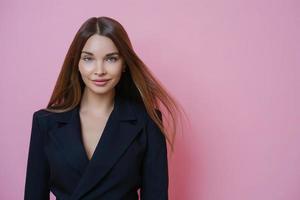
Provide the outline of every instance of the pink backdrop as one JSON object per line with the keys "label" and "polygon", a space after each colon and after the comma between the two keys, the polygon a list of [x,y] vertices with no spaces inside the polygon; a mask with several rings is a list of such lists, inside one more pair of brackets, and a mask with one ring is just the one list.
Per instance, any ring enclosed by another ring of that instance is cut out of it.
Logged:
{"label": "pink backdrop", "polygon": [[299,104],[299,87],[300,3],[296,0],[244,0],[145,1],[136,0],[112,1],[95,1],[53,0],[49,1],[31,0],[2,0],[0,4],[1,35],[0,39],[1,67],[1,125],[0,152],[1,160],[0,199],[12,200],[23,199],[25,174],[32,116],[33,111],[45,106],[48,101],[68,47],[81,23],[91,16],[110,16],[120,21],[125,27],[138,54],[185,108],[191,120],[191,127],[185,129],[184,135],[177,138],[175,155],[169,159],[170,181],[170,200],[298,200],[300,196],[300,157]]}

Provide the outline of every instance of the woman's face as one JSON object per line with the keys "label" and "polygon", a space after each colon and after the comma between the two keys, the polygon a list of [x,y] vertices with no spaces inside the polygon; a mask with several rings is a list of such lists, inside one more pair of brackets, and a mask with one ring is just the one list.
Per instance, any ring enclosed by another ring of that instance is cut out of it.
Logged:
{"label": "woman's face", "polygon": [[[81,76],[83,81],[88,89],[93,92],[97,94],[103,94],[112,92],[119,81],[121,77],[122,72],[125,68],[123,60],[119,54],[118,50],[111,39],[107,37],[96,34],[93,34],[87,41],[85,45],[82,50],[80,60],[78,65]],[[104,82],[95,82],[95,80],[109,80]]]}

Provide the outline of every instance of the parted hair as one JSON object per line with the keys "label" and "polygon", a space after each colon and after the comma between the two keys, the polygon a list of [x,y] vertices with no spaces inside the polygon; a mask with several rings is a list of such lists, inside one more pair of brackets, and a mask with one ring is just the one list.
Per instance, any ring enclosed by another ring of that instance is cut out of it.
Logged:
{"label": "parted hair", "polygon": [[[116,91],[123,97],[144,105],[148,114],[157,125],[167,139],[173,153],[175,137],[178,127],[178,122],[179,118],[184,111],[178,102],[170,94],[162,84],[154,75],[140,58],[136,54],[130,41],[127,33],[121,24],[117,20],[105,16],[100,17],[92,17],[86,20],[81,26],[77,32],[68,50],[49,102],[45,110],[52,112],[64,112],[72,109],[80,103],[85,85],[79,73],[78,65],[83,47],[90,36],[97,34],[110,38],[114,43],[124,60],[126,67],[126,71],[121,76],[120,80],[116,86]],[[167,130],[164,124],[168,122],[169,127]],[[168,116],[168,120],[161,120],[166,116]],[[161,113],[156,111],[165,110]]]}

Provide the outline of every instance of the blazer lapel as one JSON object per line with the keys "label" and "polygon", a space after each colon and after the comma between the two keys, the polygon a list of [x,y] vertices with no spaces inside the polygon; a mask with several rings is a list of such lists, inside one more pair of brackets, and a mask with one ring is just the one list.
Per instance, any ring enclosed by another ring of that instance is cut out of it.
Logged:
{"label": "blazer lapel", "polygon": [[138,117],[135,104],[116,95],[115,100],[114,108],[107,122],[100,139],[97,145],[94,153],[90,161],[88,159],[81,140],[81,136],[79,112],[79,105],[72,110],[64,114],[58,121],[66,123],[66,125],[52,132],[52,137],[57,141],[67,160],[73,168],[79,172],[82,176],[77,186],[72,195],[71,199],[78,200],[85,194],[91,190],[94,186],[100,182],[118,160],[142,128],[144,124],[142,119]]}
{"label": "blazer lapel", "polygon": [[57,127],[49,132],[51,139],[55,141],[58,150],[60,150],[65,159],[69,164],[80,176],[83,174],[88,163],[88,160],[85,155],[85,151],[81,142],[81,135],[80,124],[76,116],[78,112],[79,115],[79,106],[74,107],[76,108],[64,113],[55,114],[55,120],[57,124]]}

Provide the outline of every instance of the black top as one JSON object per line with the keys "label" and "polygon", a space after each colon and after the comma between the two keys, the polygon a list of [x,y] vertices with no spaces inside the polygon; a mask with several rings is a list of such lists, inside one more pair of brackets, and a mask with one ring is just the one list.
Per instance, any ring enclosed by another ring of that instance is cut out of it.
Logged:
{"label": "black top", "polygon": [[[24,200],[49,200],[49,194],[50,190],[58,200],[138,200],[137,190],[140,188],[141,200],[168,200],[168,167],[166,142],[165,138],[158,127],[146,112],[145,108],[131,101],[123,99],[116,94],[114,107],[109,117],[91,160],[89,160],[85,151],[81,137],[81,127],[79,113],[79,105],[69,111],[62,113],[52,113],[41,109],[33,113],[31,133],[27,165]],[[160,116],[161,118],[161,112],[156,110]]]}

